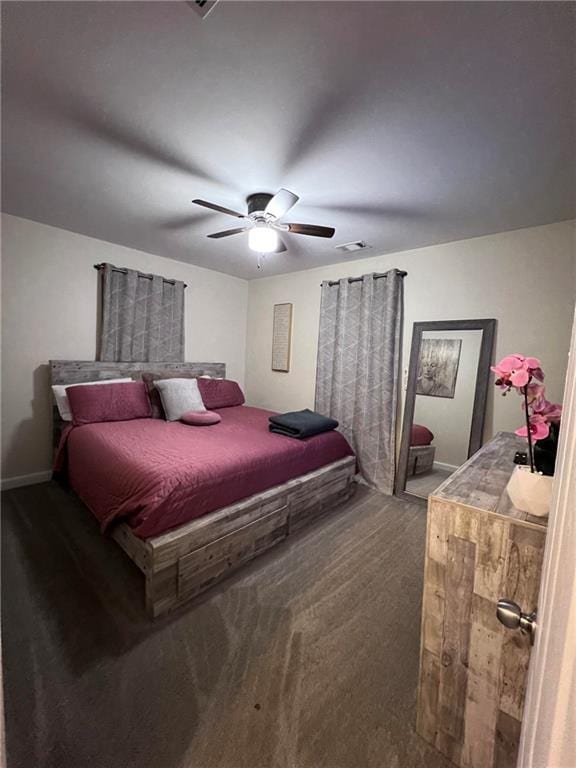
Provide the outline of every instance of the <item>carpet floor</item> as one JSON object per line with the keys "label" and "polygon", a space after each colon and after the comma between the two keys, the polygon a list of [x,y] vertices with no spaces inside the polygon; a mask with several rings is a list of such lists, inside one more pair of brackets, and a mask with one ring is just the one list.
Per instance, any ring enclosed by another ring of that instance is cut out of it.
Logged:
{"label": "carpet floor", "polygon": [[448,768],[449,764],[414,733],[425,523],[425,509],[360,488],[350,502],[249,565],[192,606],[150,624],[142,608],[142,576],[115,543],[102,537],[93,518],[80,502],[53,482],[3,493],[2,581],[3,649],[8,768]]}
{"label": "carpet floor", "polygon": [[436,468],[428,472],[421,475],[412,476],[407,479],[405,488],[407,492],[427,499],[429,495],[433,493],[439,485],[441,485],[452,473],[452,471]]}

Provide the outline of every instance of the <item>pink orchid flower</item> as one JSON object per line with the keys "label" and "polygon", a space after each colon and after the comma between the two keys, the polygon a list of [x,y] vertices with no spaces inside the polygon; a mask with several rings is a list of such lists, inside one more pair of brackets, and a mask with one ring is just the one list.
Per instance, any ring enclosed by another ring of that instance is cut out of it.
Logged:
{"label": "pink orchid flower", "polygon": [[517,354],[513,354],[505,357],[495,366],[490,369],[496,374],[495,385],[503,389],[505,395],[513,388],[523,397],[523,408],[527,424],[516,430],[515,434],[528,440],[531,473],[535,472],[537,466],[534,460],[533,451],[533,443],[547,439],[551,431],[550,425],[560,423],[562,412],[561,404],[549,402],[545,397],[544,376],[540,360],[534,357],[527,357]]}
{"label": "pink orchid flower", "polygon": [[510,387],[523,388],[529,383],[532,378],[543,381],[544,375],[541,368],[541,363],[539,359],[532,357],[527,357],[517,354],[505,356],[496,366],[490,368],[497,376],[496,385],[504,389],[509,389]]}
{"label": "pink orchid flower", "polygon": [[[550,429],[549,425],[544,416],[539,414],[535,414],[530,417],[530,435],[533,441],[543,440],[548,437]],[[527,438],[528,434],[527,426],[523,426],[515,431],[515,434],[520,437]]]}
{"label": "pink orchid flower", "polygon": [[532,357],[526,357],[524,360],[524,364],[528,369],[532,377],[536,379],[541,382],[545,381],[544,380],[544,375],[543,371],[541,367],[541,362],[538,358]]}
{"label": "pink orchid flower", "polygon": [[535,402],[544,397],[545,391],[544,385],[535,382],[531,382],[527,388],[527,393],[528,403],[531,404]]}
{"label": "pink orchid flower", "polygon": [[562,413],[562,405],[558,403],[551,403],[542,396],[534,402],[532,404],[532,408],[533,414],[541,416],[549,423],[556,423],[560,421]]}

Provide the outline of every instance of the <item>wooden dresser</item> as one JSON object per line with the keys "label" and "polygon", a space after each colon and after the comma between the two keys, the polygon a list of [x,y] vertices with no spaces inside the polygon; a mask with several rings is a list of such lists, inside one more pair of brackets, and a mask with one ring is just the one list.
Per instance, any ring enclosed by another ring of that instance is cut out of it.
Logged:
{"label": "wooden dresser", "polygon": [[546,530],[546,520],[530,517],[512,507],[505,488],[513,468],[515,450],[525,450],[525,442],[510,433],[500,433],[439,487],[429,498],[417,719],[417,732],[457,765],[469,768],[515,768],[531,641],[518,630],[505,629],[496,618],[496,605],[500,596],[513,600],[526,612],[536,610]]}

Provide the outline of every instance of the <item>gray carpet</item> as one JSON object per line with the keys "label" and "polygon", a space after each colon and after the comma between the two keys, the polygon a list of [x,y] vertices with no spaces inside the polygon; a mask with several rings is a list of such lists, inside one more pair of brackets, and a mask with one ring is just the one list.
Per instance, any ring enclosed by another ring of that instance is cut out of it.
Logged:
{"label": "gray carpet", "polygon": [[437,487],[443,483],[452,473],[452,471],[436,468],[420,475],[416,475],[412,476],[407,479],[405,488],[407,492],[427,499],[429,495],[435,491]]}
{"label": "gray carpet", "polygon": [[446,768],[449,764],[414,733],[425,509],[360,488],[352,502],[264,556],[209,593],[201,602],[151,625],[141,609],[142,580],[139,572],[113,542],[103,538],[87,509],[53,483],[3,493],[3,619],[8,768]]}

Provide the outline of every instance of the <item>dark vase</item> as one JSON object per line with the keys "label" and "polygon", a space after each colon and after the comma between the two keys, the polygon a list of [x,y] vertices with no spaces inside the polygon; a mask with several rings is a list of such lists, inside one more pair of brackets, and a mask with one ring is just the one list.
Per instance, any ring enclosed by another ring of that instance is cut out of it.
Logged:
{"label": "dark vase", "polygon": [[559,424],[551,424],[549,436],[545,439],[536,442],[534,446],[534,462],[537,471],[545,475],[550,476],[554,475],[555,466],[558,443]]}

